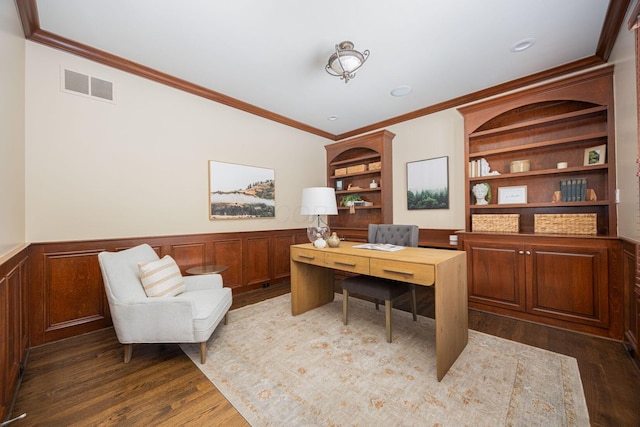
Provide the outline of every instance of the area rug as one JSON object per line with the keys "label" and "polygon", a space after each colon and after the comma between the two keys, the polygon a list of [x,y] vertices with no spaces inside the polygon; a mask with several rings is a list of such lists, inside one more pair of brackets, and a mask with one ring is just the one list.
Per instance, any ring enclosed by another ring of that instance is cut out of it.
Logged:
{"label": "area rug", "polygon": [[470,330],[468,345],[440,383],[436,379],[434,345],[434,320],[420,316],[416,323],[409,312],[393,310],[393,343],[386,343],[384,310],[376,311],[374,304],[351,297],[349,325],[342,324],[342,298],[338,293],[332,303],[297,316],[290,315],[290,293],[279,297],[231,311],[228,324],[219,326],[208,342],[207,364],[199,364],[199,345],[183,344],[183,350],[252,426],[589,426],[589,418],[576,359]]}

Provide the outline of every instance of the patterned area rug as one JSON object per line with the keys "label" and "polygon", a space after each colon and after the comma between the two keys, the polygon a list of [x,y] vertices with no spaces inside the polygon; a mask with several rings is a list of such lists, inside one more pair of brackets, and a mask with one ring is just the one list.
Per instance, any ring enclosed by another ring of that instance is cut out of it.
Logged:
{"label": "patterned area rug", "polygon": [[207,364],[200,365],[198,345],[181,344],[184,351],[247,420],[253,426],[326,426],[348,425],[371,426],[589,426],[589,419],[576,359],[470,330],[468,345],[441,382],[436,381],[434,346],[434,320],[420,316],[415,323],[408,312],[393,310],[393,343],[386,343],[384,310],[376,311],[373,304],[351,297],[349,326],[342,325],[342,298],[338,293],[332,303],[295,317],[290,314],[290,294],[231,311],[228,325],[220,325],[208,343]]}

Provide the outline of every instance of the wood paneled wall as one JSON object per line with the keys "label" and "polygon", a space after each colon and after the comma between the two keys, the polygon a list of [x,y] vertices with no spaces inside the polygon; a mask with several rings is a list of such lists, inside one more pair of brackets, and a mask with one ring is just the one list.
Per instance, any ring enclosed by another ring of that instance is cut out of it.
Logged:
{"label": "wood paneled wall", "polygon": [[623,240],[623,258],[624,302],[624,341],[626,347],[638,366],[640,366],[640,243],[634,242],[627,240]]}
{"label": "wood paneled wall", "polygon": [[29,346],[29,337],[27,313],[28,295],[27,289],[28,273],[27,267],[28,249],[26,245],[9,256],[0,260],[0,420],[4,420],[9,410],[23,368],[27,350]]}
{"label": "wood paneled wall", "polygon": [[68,242],[34,243],[29,249],[29,307],[31,344],[35,346],[107,327],[112,324],[97,257],[101,251],[120,251],[147,242],[160,256],[169,255],[174,258],[184,274],[188,268],[209,264],[221,264],[229,267],[222,275],[225,286],[232,288],[234,295],[287,280],[289,276],[289,248],[292,244],[308,242],[305,230],[294,229],[288,230],[224,233]]}

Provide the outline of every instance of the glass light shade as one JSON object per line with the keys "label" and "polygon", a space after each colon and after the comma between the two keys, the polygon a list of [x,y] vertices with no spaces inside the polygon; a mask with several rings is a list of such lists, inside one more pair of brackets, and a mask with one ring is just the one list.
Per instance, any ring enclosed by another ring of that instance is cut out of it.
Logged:
{"label": "glass light shade", "polygon": [[303,189],[301,208],[300,214],[304,215],[308,215],[310,223],[307,228],[307,235],[310,241],[315,244],[317,240],[321,239],[325,242],[330,234],[330,229],[326,221],[321,217],[324,215],[337,215],[337,206],[334,189],[329,187],[313,187]]}
{"label": "glass light shade", "polygon": [[350,51],[346,51],[340,53],[339,57],[335,55],[331,57],[330,62],[330,66],[333,71],[337,74],[343,74],[343,72],[351,73],[362,65],[363,61],[362,55],[358,52]]}
{"label": "glass light shade", "polygon": [[325,68],[328,73],[334,76],[337,76],[344,80],[346,84],[351,79],[355,77],[355,72],[362,66],[369,56],[369,51],[360,52],[354,49],[353,43],[345,40],[335,47],[335,52],[331,55]]}

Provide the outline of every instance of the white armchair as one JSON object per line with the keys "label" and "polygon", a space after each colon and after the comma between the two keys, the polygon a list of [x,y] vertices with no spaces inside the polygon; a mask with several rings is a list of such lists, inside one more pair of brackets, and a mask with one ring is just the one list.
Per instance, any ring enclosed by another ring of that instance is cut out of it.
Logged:
{"label": "white armchair", "polygon": [[159,259],[155,251],[147,243],[119,252],[101,252],[98,257],[110,310],[116,334],[119,342],[125,345],[124,354],[124,362],[129,363],[132,353],[132,344],[137,343],[200,343],[201,364],[206,362],[206,342],[223,318],[227,324],[227,314],[232,302],[232,294],[230,288],[223,288],[222,278],[219,274],[188,276],[183,277],[186,289],[181,294],[171,297],[147,297],[140,279],[138,263],[155,261]]}

